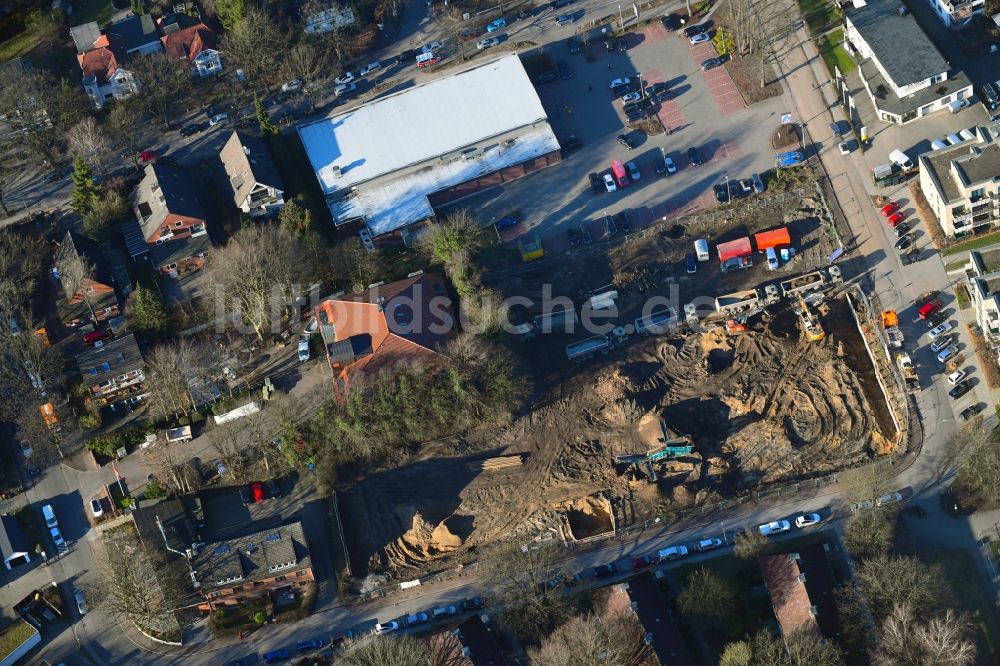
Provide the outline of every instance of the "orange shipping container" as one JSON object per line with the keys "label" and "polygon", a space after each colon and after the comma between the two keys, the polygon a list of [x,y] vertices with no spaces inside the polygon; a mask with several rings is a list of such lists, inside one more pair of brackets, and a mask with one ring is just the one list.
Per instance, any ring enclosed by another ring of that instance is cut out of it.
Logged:
{"label": "orange shipping container", "polygon": [[792,243],[787,227],[784,226],[777,229],[756,233],[754,239],[759,252],[765,252],[768,248],[772,248],[780,246],[790,246]]}

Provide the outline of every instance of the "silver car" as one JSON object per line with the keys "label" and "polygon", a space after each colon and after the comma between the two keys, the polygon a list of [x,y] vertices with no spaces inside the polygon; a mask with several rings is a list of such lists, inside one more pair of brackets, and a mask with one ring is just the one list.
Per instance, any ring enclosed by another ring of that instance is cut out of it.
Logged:
{"label": "silver car", "polygon": [[937,358],[940,363],[944,364],[955,357],[958,353],[958,348],[956,345],[952,345],[938,353]]}
{"label": "silver car", "polygon": [[769,536],[789,531],[791,527],[789,521],[785,520],[778,520],[759,526],[760,533],[765,536]]}

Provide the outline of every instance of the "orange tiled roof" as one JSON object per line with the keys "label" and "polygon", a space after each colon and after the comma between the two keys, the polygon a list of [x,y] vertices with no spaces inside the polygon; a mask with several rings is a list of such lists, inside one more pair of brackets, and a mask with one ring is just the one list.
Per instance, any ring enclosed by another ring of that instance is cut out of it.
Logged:
{"label": "orange tiled roof", "polygon": [[178,59],[185,59],[191,63],[203,50],[214,48],[216,44],[215,34],[203,23],[198,24],[163,36],[161,40],[168,55]]}
{"label": "orange tiled roof", "polygon": [[80,66],[84,76],[95,75],[100,83],[105,83],[113,76],[119,66],[118,58],[115,53],[112,47],[102,46],[77,55]]}

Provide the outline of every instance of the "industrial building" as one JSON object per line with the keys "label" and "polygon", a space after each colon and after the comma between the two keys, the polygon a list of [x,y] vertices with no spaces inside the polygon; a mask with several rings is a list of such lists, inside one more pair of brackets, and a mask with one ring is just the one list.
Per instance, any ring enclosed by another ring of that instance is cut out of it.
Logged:
{"label": "industrial building", "polygon": [[413,226],[435,216],[435,208],[561,161],[560,148],[538,96],[517,54],[510,54],[466,70],[382,97],[328,118],[299,127],[298,132],[338,230],[358,234],[367,245],[409,241]]}

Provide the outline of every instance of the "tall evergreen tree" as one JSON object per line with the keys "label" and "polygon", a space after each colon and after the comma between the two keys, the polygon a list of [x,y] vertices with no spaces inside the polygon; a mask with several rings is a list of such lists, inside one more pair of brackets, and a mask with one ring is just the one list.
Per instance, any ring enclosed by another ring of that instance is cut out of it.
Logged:
{"label": "tall evergreen tree", "polygon": [[264,107],[263,103],[255,94],[255,102],[254,100],[255,111],[261,133],[266,138],[277,135],[279,131],[277,127],[273,122],[269,114]]}
{"label": "tall evergreen tree", "polygon": [[91,168],[79,154],[74,161],[74,169],[71,177],[74,187],[71,199],[71,208],[80,215],[86,215],[92,211],[96,200],[99,194],[99,188],[94,182]]}

